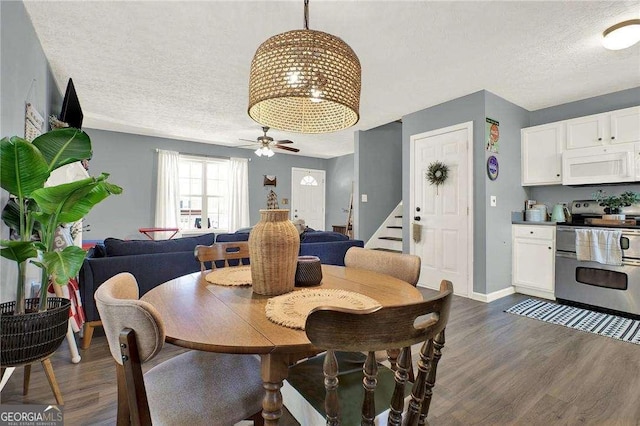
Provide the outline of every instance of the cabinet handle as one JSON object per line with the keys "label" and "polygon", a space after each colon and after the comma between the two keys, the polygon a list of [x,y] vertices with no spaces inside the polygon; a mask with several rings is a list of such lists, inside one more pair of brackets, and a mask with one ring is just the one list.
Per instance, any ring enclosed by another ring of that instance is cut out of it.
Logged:
{"label": "cabinet handle", "polygon": [[560,174],[555,175],[558,177],[560,177]]}
{"label": "cabinet handle", "polygon": [[553,247],[548,247],[549,250],[553,249],[551,248]]}
{"label": "cabinet handle", "polygon": [[615,136],[611,136],[611,139],[614,140],[615,138]]}
{"label": "cabinet handle", "polygon": [[599,136],[598,141],[602,141],[602,137],[600,137]]}
{"label": "cabinet handle", "polygon": [[533,234],[535,232],[531,231],[530,230],[530,234]]}

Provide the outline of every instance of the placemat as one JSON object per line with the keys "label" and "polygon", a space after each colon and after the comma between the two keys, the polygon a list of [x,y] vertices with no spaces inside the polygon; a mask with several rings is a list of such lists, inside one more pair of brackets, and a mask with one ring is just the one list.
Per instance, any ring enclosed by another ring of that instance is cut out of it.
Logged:
{"label": "placemat", "polygon": [[305,322],[308,315],[314,308],[321,306],[340,307],[354,309],[365,309],[374,308],[380,306],[379,302],[367,296],[358,293],[337,289],[303,289],[305,290],[294,291],[286,294],[271,298],[267,302],[265,310],[267,318],[273,322],[291,328],[304,330]]}
{"label": "placemat", "polygon": [[237,286],[250,285],[252,284],[251,275],[251,266],[238,266],[236,267],[227,267],[216,269],[205,276],[206,281],[212,284],[226,286]]}

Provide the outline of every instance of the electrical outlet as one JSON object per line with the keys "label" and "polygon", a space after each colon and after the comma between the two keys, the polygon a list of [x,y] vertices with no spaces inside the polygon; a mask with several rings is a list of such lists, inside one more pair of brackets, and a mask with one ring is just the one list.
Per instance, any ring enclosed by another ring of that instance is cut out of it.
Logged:
{"label": "electrical outlet", "polygon": [[490,198],[490,203],[491,207],[496,207],[497,205],[497,197],[494,195],[493,194]]}

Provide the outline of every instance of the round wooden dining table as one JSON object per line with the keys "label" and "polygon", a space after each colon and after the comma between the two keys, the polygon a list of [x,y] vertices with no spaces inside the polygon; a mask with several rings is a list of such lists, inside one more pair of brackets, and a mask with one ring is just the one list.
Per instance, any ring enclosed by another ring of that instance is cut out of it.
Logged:
{"label": "round wooden dining table", "polygon": [[[256,354],[261,356],[261,374],[264,385],[263,416],[266,425],[277,425],[282,413],[283,402],[280,390],[287,376],[289,365],[320,351],[309,342],[304,331],[285,327],[266,318],[265,307],[270,296],[257,295],[250,286],[225,286],[213,285],[204,280],[208,271],[183,276],[167,282],[147,292],[141,299],[153,305],[159,311],[164,323],[167,342],[182,347],[205,351],[240,354]],[[383,306],[388,306],[412,303],[424,300],[420,291],[407,282],[385,275],[365,270],[328,265],[322,265],[323,278],[321,284],[311,288],[340,289],[362,294],[373,298]],[[296,287],[294,291],[305,289]]]}

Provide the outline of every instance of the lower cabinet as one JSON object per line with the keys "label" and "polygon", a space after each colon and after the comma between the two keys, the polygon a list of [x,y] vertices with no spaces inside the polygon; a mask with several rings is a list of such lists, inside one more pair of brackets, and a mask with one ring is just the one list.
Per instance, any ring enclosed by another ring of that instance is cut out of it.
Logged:
{"label": "lower cabinet", "polygon": [[555,275],[555,225],[512,225],[512,283],[516,292],[549,299],[555,299],[554,292],[555,285],[554,281]]}

